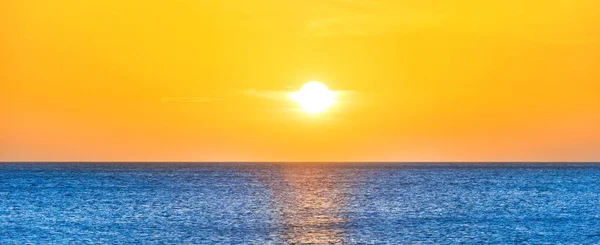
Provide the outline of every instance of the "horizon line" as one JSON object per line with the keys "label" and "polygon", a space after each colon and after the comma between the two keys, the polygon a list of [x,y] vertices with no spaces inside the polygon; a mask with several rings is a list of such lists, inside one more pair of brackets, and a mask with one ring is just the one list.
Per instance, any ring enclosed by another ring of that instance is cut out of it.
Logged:
{"label": "horizon line", "polygon": [[399,163],[441,163],[439,164],[448,163],[467,163],[465,164],[474,163],[512,163],[516,164],[521,163],[566,163],[570,164],[585,163],[600,163],[600,161],[0,161],[0,163]]}

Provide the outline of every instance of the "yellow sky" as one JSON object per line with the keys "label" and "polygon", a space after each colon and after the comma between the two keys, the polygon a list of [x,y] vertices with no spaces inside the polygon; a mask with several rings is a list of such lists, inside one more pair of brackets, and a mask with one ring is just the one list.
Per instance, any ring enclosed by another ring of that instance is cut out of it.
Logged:
{"label": "yellow sky", "polygon": [[[0,2],[0,161],[600,161],[600,3],[596,0],[504,0],[500,1],[450,0],[402,1],[390,0],[318,0],[293,1],[271,0],[175,0],[171,1],[131,0],[9,0]],[[318,116],[304,113],[286,95],[312,80],[319,80],[340,94],[339,103]]]}

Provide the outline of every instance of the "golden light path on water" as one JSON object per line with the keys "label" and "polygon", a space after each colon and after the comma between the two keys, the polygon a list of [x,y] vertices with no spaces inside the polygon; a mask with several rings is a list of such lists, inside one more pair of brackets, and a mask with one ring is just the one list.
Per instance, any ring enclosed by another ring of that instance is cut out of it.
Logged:
{"label": "golden light path on water", "polygon": [[274,192],[274,209],[283,228],[280,239],[289,244],[337,244],[345,242],[344,236],[345,232],[344,227],[347,221],[344,215],[348,199],[352,191],[350,179],[340,179],[342,175],[336,173],[339,169],[324,167],[304,167],[300,164],[291,164],[281,168],[279,173],[281,177],[279,182],[269,184]]}

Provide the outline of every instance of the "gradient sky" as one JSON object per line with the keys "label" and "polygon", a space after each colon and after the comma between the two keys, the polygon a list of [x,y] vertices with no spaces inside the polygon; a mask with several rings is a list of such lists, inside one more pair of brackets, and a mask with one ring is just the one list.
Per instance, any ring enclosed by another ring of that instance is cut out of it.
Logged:
{"label": "gradient sky", "polygon": [[[170,1],[134,0],[8,0],[0,2],[0,161],[600,161],[600,2],[596,0],[431,0],[409,1],[387,0],[315,0],[293,1],[271,0]],[[307,115],[285,96],[310,80],[319,80],[340,94],[339,103],[322,115]]]}

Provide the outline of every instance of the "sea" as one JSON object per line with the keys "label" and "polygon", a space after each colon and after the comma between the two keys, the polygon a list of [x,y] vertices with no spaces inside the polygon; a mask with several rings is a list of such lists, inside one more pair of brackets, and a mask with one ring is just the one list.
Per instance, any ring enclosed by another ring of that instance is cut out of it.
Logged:
{"label": "sea", "polygon": [[600,244],[600,163],[117,163],[108,163],[0,163],[0,244]]}

